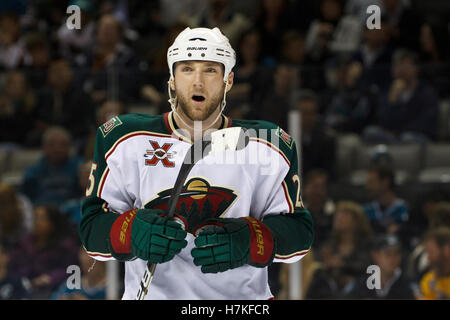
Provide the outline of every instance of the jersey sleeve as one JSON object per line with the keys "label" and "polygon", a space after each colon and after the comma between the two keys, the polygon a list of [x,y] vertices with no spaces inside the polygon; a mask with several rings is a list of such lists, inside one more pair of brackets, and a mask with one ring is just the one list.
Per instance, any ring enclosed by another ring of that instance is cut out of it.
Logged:
{"label": "jersey sleeve", "polygon": [[280,140],[278,147],[273,147],[275,156],[274,160],[278,162],[278,167],[275,173],[259,177],[258,187],[261,192],[257,192],[257,195],[254,201],[256,207],[261,206],[257,211],[261,212],[257,216],[271,230],[276,241],[276,251],[274,262],[292,263],[298,261],[309,252],[312,244],[314,235],[312,218],[310,213],[304,206],[301,197],[301,180],[298,171],[298,162],[295,142],[291,139],[289,145],[281,145],[285,142]]}
{"label": "jersey sleeve", "polygon": [[123,185],[121,183],[122,179],[120,171],[117,164],[108,160],[108,155],[114,147],[114,143],[107,140],[101,126],[97,132],[95,143],[95,148],[92,166],[88,185],[86,189],[86,196],[82,203],[82,216],[79,228],[79,232],[81,241],[88,254],[95,259],[100,260],[108,260],[113,259],[109,247],[109,234],[113,223],[117,219],[118,215],[133,208],[133,201]]}

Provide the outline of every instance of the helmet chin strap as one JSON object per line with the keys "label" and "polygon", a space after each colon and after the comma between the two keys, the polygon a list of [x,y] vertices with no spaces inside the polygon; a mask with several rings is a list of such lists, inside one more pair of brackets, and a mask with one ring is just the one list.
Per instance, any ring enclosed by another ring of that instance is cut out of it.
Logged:
{"label": "helmet chin strap", "polygon": [[[177,111],[177,97],[172,97],[170,82],[174,80],[173,79],[172,77],[168,82],[168,93],[169,97],[168,101],[171,105],[171,109],[178,117],[182,122],[185,126],[194,131],[194,127],[186,123],[181,116]],[[208,130],[208,129],[214,125],[222,114],[224,109],[225,109],[226,103],[226,95],[228,86],[228,82],[224,81],[225,82],[225,86],[223,98],[222,103],[221,101],[220,111],[214,120],[204,131]]]}

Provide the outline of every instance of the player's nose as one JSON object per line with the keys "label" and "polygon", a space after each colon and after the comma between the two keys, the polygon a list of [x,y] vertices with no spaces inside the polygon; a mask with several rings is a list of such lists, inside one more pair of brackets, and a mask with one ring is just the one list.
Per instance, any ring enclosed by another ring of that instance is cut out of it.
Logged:
{"label": "player's nose", "polygon": [[203,74],[200,70],[196,70],[194,74],[194,79],[193,84],[195,88],[203,88],[204,84],[204,78]]}

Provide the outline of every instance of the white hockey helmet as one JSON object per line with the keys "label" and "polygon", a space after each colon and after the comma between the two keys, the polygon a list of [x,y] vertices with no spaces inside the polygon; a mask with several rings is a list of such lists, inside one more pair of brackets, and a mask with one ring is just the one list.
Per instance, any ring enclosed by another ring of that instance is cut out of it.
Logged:
{"label": "white hockey helmet", "polygon": [[171,47],[169,47],[167,54],[167,60],[171,77],[174,78],[173,67],[176,62],[183,61],[197,60],[202,61],[210,61],[222,63],[224,67],[224,81],[227,82],[228,76],[230,73],[236,62],[236,56],[235,52],[231,46],[227,37],[223,35],[217,27],[212,29],[206,28],[190,28],[188,27],[178,35]]}

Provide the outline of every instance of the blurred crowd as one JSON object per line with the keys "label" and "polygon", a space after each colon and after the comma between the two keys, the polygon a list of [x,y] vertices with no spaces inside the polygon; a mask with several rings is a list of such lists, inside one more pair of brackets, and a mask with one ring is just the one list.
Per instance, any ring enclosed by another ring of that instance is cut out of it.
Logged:
{"label": "blurred crowd", "polygon": [[[302,196],[315,221],[316,237],[312,250],[302,261],[302,293],[308,299],[450,299],[450,196],[445,188],[433,189],[413,202],[398,195],[393,165],[378,158],[373,158],[359,197],[349,194],[336,196],[338,138],[352,133],[365,144],[427,143],[448,142],[449,138],[441,133],[440,104],[450,99],[450,6],[443,1],[363,0],[181,0],[140,1],[136,0],[10,0],[0,3],[0,149],[15,150],[40,149],[44,156],[25,170],[18,186],[0,183],[0,299],[44,298],[59,299],[105,299],[105,264],[91,259],[84,252],[77,234],[81,203],[90,172],[96,128],[114,116],[131,112],[163,113],[169,111],[167,89],[168,71],[166,53],[177,34],[187,27],[220,27],[238,54],[233,87],[227,96],[226,114],[233,118],[269,120],[288,130],[288,112],[294,109],[301,112],[301,152]],[[274,263],[269,270],[271,290],[278,299],[289,298],[288,266]],[[367,6],[377,4],[382,11],[376,29],[367,28]],[[81,266],[81,285],[73,289],[67,285],[69,265]],[[67,22],[73,11],[67,12],[68,5],[77,5],[81,11],[80,29],[70,29]],[[367,268],[370,264],[378,266],[381,275],[376,289],[369,287]]]}

